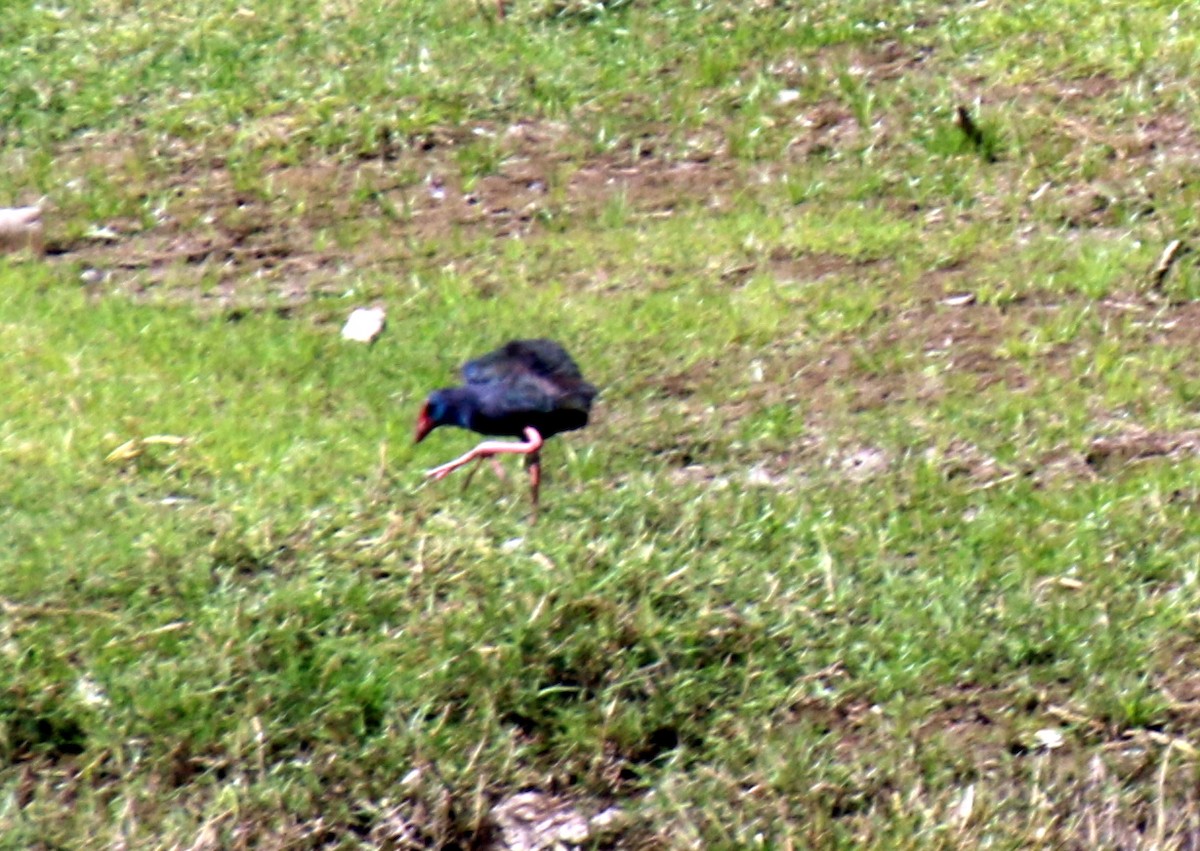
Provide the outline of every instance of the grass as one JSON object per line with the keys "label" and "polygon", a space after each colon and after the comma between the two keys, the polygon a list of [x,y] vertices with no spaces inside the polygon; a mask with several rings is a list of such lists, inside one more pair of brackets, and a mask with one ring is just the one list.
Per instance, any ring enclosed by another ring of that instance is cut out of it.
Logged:
{"label": "grass", "polygon": [[[1173,4],[1019,3],[512,3],[502,22],[490,3],[6,4],[0,16],[0,204],[45,203],[50,256],[0,264],[0,528],[0,847],[488,847],[514,794],[534,790],[590,816],[614,806],[620,814],[587,847],[1191,847],[1200,835],[1196,748],[1198,575],[1195,254],[1183,254],[1159,284],[1151,273],[1166,244],[1196,230],[1195,14]],[[603,390],[592,425],[547,447],[544,518],[530,527],[521,480],[425,483],[421,471],[471,446],[471,435],[442,432],[413,448],[414,413],[428,390],[453,382],[458,363],[511,336],[558,337]],[[371,348],[344,344],[337,331],[352,308],[375,301],[388,307],[388,330]],[[961,104],[981,132],[974,142],[955,122]]]}

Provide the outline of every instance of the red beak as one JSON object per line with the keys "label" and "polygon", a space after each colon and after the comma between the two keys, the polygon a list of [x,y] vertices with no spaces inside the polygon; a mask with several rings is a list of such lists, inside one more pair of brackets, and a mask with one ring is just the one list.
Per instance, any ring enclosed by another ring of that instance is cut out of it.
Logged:
{"label": "red beak", "polygon": [[416,426],[414,443],[419,443],[435,428],[435,424],[428,414],[428,408],[427,406],[420,411]]}

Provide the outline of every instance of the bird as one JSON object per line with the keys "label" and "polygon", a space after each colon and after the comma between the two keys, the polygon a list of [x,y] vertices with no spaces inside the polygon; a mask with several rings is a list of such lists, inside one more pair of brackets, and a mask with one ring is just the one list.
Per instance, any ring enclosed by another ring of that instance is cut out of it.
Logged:
{"label": "bird", "polygon": [[[460,457],[427,471],[425,477],[440,480],[467,463],[490,458],[499,475],[504,476],[494,456],[505,454],[524,454],[529,473],[532,501],[531,521],[537,521],[541,473],[540,452],[545,440],[559,433],[584,428],[599,389],[584,379],[577,364],[560,344],[550,339],[511,340],[495,350],[465,363],[460,371],[466,385],[435,390],[427,398],[418,416],[414,443],[419,443],[439,426],[455,426],[488,436],[512,436],[520,442],[485,440]],[[478,466],[477,462],[464,483],[465,488]]]}

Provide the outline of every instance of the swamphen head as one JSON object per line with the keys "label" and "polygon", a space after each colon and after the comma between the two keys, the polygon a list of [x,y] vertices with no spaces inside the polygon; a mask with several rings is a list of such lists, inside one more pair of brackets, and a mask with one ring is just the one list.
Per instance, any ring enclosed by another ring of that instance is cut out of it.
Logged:
{"label": "swamphen head", "polygon": [[463,388],[447,388],[432,392],[428,397],[418,416],[415,433],[415,443],[421,442],[428,434],[439,426],[450,425],[468,428],[475,401]]}

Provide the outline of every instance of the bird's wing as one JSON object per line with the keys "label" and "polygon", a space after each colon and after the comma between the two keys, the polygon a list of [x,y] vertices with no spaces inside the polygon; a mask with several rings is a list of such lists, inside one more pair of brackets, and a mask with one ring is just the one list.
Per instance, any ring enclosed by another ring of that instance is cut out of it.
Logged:
{"label": "bird's wing", "polygon": [[492,385],[494,398],[500,402],[504,411],[527,411],[550,412],[559,407],[562,395],[559,389],[552,383],[535,375],[527,373],[516,373],[503,382]]}
{"label": "bird's wing", "polygon": [[513,341],[464,365],[462,373],[468,385],[489,387],[491,395],[507,407],[541,411],[572,409],[588,412],[597,393],[596,388],[584,380],[578,367],[562,346],[552,340],[537,339]]}
{"label": "bird's wing", "polygon": [[512,341],[493,351],[469,362],[463,366],[462,373],[468,384],[486,384],[511,380],[515,375],[528,374],[555,381],[583,380],[578,367],[562,346],[553,341],[545,339]]}

